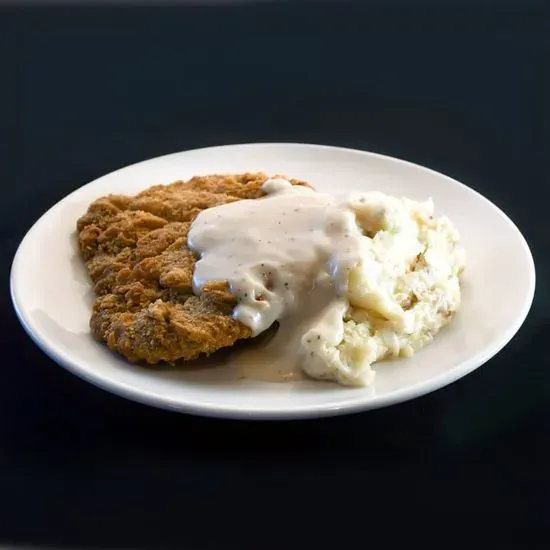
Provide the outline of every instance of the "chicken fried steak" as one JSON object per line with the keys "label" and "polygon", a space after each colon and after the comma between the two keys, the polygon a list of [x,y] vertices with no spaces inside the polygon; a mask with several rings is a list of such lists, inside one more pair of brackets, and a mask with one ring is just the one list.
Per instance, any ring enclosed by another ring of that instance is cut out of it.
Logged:
{"label": "chicken fried steak", "polygon": [[[261,186],[269,177],[262,173],[238,175],[216,175],[192,178],[189,182],[178,181],[168,185],[156,185],[134,196],[111,195],[95,200],[77,223],[79,248],[93,282],[96,299],[93,307],[90,324],[94,337],[107,343],[108,347],[133,361],[144,360],[151,365],[163,361],[190,360],[232,345],[238,340],[251,337],[250,329],[231,317],[236,301],[225,283],[214,282],[205,286],[200,296],[194,295],[192,285],[195,258],[187,244],[187,233],[192,222],[202,210],[242,199],[256,199],[262,196]],[[291,180],[293,184],[308,185],[303,182]]]}

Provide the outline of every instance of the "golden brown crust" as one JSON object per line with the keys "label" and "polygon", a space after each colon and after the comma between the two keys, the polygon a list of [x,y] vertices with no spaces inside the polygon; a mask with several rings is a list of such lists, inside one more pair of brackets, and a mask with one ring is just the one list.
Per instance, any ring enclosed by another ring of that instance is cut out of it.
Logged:
{"label": "golden brown crust", "polygon": [[[193,295],[192,282],[195,258],[187,246],[187,235],[191,223],[201,210],[242,199],[255,199],[262,195],[261,186],[269,176],[262,173],[249,173],[238,175],[216,175],[193,178],[187,182],[178,181],[168,185],[156,185],[134,196],[109,195],[93,202],[77,224],[80,251],[87,265],[97,298],[93,306],[90,324],[94,336],[132,361],[143,360],[151,364],[163,361],[190,360],[232,345],[239,339],[250,337],[250,329],[232,318],[231,314],[236,302],[225,283],[211,283],[205,286],[200,296]],[[291,180],[293,184],[308,185],[304,182]]]}

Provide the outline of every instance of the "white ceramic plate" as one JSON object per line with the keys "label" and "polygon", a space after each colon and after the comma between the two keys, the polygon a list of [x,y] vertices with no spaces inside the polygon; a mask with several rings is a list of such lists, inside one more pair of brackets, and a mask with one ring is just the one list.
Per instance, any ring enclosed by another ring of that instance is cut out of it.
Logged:
{"label": "white ceramic plate", "polygon": [[[289,418],[324,416],[371,409],[407,400],[445,386],[477,368],[498,352],[516,333],[525,319],[533,299],[535,284],[535,269],[528,245],[514,224],[494,205],[475,191],[443,175],[411,163],[372,153],[333,147],[296,144],[250,144],[201,149],[173,154],[132,165],[95,180],[72,193],[53,207],[38,220],[22,241],[13,263],[11,278],[12,297],[18,316],[29,335],[55,361],[86,380],[122,396],[155,406],[211,416],[255,418]],[[135,193],[152,185],[209,173],[236,173],[248,171],[282,173],[308,181],[321,191],[380,190],[386,193],[422,200],[432,197],[438,214],[448,214],[460,231],[468,256],[468,264],[465,272],[462,308],[448,328],[444,329],[431,344],[412,358],[377,364],[374,387],[367,389],[352,389],[321,382],[266,383],[235,379],[224,367],[199,370],[145,368],[130,364],[91,338],[89,327],[90,308],[93,297],[89,280],[76,246],[75,222],[92,200],[109,193]]]}

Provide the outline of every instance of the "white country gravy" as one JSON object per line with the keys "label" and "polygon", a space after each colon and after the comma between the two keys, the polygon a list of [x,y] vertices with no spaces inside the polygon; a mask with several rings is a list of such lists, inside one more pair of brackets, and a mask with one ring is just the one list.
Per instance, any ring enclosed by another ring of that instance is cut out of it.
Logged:
{"label": "white country gravy", "polygon": [[[344,202],[333,196],[315,192],[307,187],[293,186],[286,180],[272,179],[265,182],[262,188],[267,196],[254,200],[243,200],[204,210],[192,224],[188,237],[189,247],[200,256],[194,271],[194,290],[198,295],[206,282],[228,281],[231,292],[239,299],[232,316],[251,328],[253,336],[258,336],[277,321],[281,324],[275,337],[259,350],[242,355],[243,373],[248,377],[276,380],[294,379],[302,369],[313,374],[324,366],[327,347],[333,348],[342,340],[344,332],[344,315],[349,306],[346,296],[350,270],[360,262],[359,241],[364,235],[356,222],[355,214]],[[260,361],[270,366],[259,367]]]}
{"label": "white country gravy", "polygon": [[261,186],[266,195],[259,199],[238,201],[202,211],[190,227],[188,245],[201,258],[194,264],[194,292],[199,294],[207,282],[228,281],[231,292],[239,299],[232,316],[251,329],[253,336],[260,335],[278,322],[278,330],[236,351],[230,362],[240,376],[271,381],[295,379],[304,373],[315,379],[332,380],[344,385],[367,386],[375,376],[371,364],[388,357],[410,356],[429,342],[450,319],[461,303],[460,275],[465,265],[464,251],[458,246],[459,234],[447,217],[433,217],[434,206],[430,200],[422,203],[377,192],[355,193],[339,197],[315,192],[307,187],[293,186],[285,179],[269,179]]}

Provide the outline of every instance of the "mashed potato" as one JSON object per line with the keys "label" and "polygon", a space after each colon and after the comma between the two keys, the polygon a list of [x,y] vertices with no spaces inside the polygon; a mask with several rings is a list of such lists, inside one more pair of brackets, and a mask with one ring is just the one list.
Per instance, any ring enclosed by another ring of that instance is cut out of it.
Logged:
{"label": "mashed potato", "polygon": [[411,356],[420,348],[429,343],[443,326],[447,324],[459,306],[461,298],[459,278],[465,264],[465,252],[458,244],[459,234],[446,217],[434,218],[434,207],[432,201],[422,203],[374,192],[349,196],[346,200],[364,234],[360,241],[360,263],[352,269],[349,277],[347,298],[350,306],[344,316],[341,338],[335,343],[327,340],[313,344],[321,355],[308,353],[312,348],[311,338],[306,334],[302,339],[304,354],[303,368],[309,376],[318,379],[332,380],[344,385],[361,386],[370,384],[374,375],[372,363],[390,357]]}

